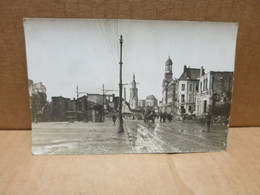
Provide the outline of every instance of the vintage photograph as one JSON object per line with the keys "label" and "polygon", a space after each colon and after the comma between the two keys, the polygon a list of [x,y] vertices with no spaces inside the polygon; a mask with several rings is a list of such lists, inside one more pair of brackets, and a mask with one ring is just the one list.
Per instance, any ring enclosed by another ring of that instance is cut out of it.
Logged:
{"label": "vintage photograph", "polygon": [[132,153],[179,153],[225,151],[227,147],[227,142],[233,86],[236,42],[238,27],[238,23],[181,21],[143,20],[90,19],[25,18],[24,23],[30,104],[32,125],[32,153],[36,155],[59,154],[109,154]]}

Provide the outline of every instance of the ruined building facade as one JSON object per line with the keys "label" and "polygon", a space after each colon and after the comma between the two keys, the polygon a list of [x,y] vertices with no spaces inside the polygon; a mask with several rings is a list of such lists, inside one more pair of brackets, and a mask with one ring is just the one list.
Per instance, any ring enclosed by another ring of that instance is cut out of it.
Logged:
{"label": "ruined building facade", "polygon": [[210,112],[215,115],[229,115],[231,101],[233,81],[233,72],[223,71],[211,71],[206,74],[204,69],[201,65],[201,68],[191,68],[184,65],[183,72],[179,78],[174,80],[172,77],[172,61],[169,57],[165,64],[165,69],[164,78],[162,84],[162,102],[160,105],[160,111],[165,112],[176,115],[187,114],[194,114],[198,116],[202,115],[205,113]]}
{"label": "ruined building facade", "polygon": [[30,100],[31,118],[33,122],[43,121],[48,120],[49,116],[48,115],[47,109],[48,111],[48,105],[46,91],[46,87],[41,83],[43,82],[35,83],[29,79],[28,82],[29,94]]}
{"label": "ruined building facade", "polygon": [[210,111],[211,112],[215,112],[216,116],[217,115],[221,114],[216,112],[219,112],[229,114],[229,108],[230,110],[232,92],[233,80],[233,72],[223,71],[224,72],[211,71],[201,77],[200,76],[199,86],[199,90],[196,96],[196,115],[201,115]]}

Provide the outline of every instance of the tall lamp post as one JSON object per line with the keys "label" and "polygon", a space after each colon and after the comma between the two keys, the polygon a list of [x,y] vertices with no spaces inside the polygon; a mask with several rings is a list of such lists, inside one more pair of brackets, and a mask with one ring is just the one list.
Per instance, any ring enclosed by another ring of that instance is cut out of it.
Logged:
{"label": "tall lamp post", "polygon": [[119,124],[117,132],[119,133],[124,132],[123,124],[122,111],[122,63],[123,65],[122,58],[122,50],[123,40],[123,36],[121,35],[119,40],[120,42],[120,61],[119,63],[120,67],[119,82]]}

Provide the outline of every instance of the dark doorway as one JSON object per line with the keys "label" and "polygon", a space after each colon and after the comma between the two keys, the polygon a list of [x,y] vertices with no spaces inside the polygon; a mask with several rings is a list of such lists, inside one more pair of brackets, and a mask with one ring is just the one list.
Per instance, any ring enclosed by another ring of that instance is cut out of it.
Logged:
{"label": "dark doorway", "polygon": [[206,113],[207,111],[207,101],[205,99],[204,103],[203,112]]}
{"label": "dark doorway", "polygon": [[186,111],[184,107],[185,106],[181,106],[181,113],[185,113]]}
{"label": "dark doorway", "polygon": [[181,102],[184,103],[185,103],[185,95],[181,95]]}

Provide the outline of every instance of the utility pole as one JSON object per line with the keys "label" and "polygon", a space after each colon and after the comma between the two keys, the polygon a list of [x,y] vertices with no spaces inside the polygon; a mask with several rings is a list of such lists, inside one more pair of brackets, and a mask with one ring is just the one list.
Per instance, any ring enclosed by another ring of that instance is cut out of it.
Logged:
{"label": "utility pole", "polygon": [[79,96],[78,85],[77,87],[76,91],[77,89],[77,93],[76,106],[76,113],[78,110],[78,100]]}
{"label": "utility pole", "polygon": [[124,132],[123,124],[122,111],[122,63],[123,65],[122,58],[122,50],[123,40],[123,36],[121,35],[119,40],[120,42],[120,61],[119,63],[120,67],[119,82],[119,124],[117,132],[119,133]]}
{"label": "utility pole", "polygon": [[104,122],[104,113],[105,115],[104,110],[104,97],[105,93],[104,88],[104,83],[102,86],[103,96],[103,100],[102,113],[102,122]]}
{"label": "utility pole", "polygon": [[77,85],[77,100],[79,98],[79,94],[78,87]]}

